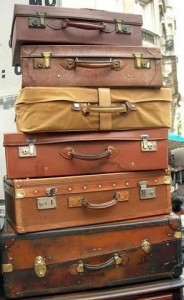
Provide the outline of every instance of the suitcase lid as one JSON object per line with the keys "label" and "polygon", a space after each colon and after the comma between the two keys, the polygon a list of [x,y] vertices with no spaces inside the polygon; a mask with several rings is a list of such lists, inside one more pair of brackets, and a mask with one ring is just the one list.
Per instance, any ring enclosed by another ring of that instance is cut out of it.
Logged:
{"label": "suitcase lid", "polygon": [[43,133],[39,134],[39,133],[28,134],[20,132],[12,133],[4,133],[4,139],[3,143],[4,147],[8,147],[28,145],[30,141],[34,141],[34,145],[42,145],[62,143],[79,142],[84,143],[82,142],[103,141],[133,141],[142,141],[144,135],[148,141],[155,140],[168,140],[168,128],[157,128],[159,129],[139,130],[118,131],[104,132],[77,132],[73,134],[72,132],[66,133],[57,132],[49,133]]}
{"label": "suitcase lid", "polygon": [[[162,54],[161,56],[161,51],[159,47],[153,47],[131,46],[109,45],[62,45],[62,47],[59,45],[40,45],[23,45],[21,48],[21,52],[20,56],[23,58],[43,58],[44,53],[50,53],[50,58],[70,58],[74,57],[86,59],[84,58],[90,58],[94,60],[96,58],[102,58],[106,59],[113,58],[131,59],[135,61],[135,66],[137,59],[145,60],[143,59],[157,60],[161,60]],[[144,62],[147,63],[149,62]]]}
{"label": "suitcase lid", "polygon": [[[10,47],[12,47],[13,34],[15,23],[17,17],[35,17],[40,18],[40,15],[44,16],[44,19],[69,19],[88,22],[90,21],[111,23],[115,24],[116,20],[121,22],[125,25],[132,25],[143,26],[143,20],[142,15],[125,13],[113,12],[102,10],[82,8],[79,9],[75,8],[61,8],[49,6],[27,5],[15,4],[14,7],[12,26],[10,38]],[[111,29],[106,29],[109,30]]]}

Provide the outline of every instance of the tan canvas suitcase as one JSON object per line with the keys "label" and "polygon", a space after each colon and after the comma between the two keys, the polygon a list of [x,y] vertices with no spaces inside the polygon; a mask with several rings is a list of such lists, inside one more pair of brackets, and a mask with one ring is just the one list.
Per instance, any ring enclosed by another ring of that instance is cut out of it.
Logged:
{"label": "tan canvas suitcase", "polygon": [[62,87],[58,88],[48,87],[26,87],[20,91],[15,104],[16,122],[18,131],[25,132],[35,132],[78,131],[124,130],[137,129],[160,128],[165,127],[170,129],[171,123],[171,103],[172,97],[170,88],[151,89],[147,88],[124,89],[96,88]]}
{"label": "tan canvas suitcase", "polygon": [[23,87],[34,86],[53,87],[59,86],[98,87],[154,87],[159,88],[163,86],[161,59],[161,52],[159,47],[131,47],[108,45],[35,45],[25,45],[21,47],[22,86]]}
{"label": "tan canvas suitcase", "polygon": [[116,221],[133,219],[141,217],[171,213],[171,178],[169,170],[159,170],[157,171],[146,171],[134,172],[114,173],[74,176],[31,179],[19,179],[11,180],[5,179],[4,184],[6,207],[6,215],[8,219],[17,232],[21,233],[79,226],[93,224],[97,224]]}

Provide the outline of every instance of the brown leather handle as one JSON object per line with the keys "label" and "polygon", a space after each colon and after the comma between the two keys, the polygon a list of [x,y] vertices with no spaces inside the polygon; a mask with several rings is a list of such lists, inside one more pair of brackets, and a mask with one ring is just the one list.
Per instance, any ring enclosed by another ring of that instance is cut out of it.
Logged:
{"label": "brown leather handle", "polygon": [[[86,30],[97,30],[106,32],[106,25],[102,22],[98,24],[89,23],[85,22],[72,21],[68,19],[64,19],[66,20],[63,20],[61,24],[62,26],[62,28],[73,27]],[[109,32],[108,30],[107,32]]]}
{"label": "brown leather handle", "polygon": [[77,273],[82,274],[86,272],[90,272],[103,270],[113,266],[113,267],[118,266],[122,264],[123,260],[116,252],[110,259],[103,263],[95,265],[88,264],[84,264],[82,260],[81,259],[76,267],[76,269]]}
{"label": "brown leather handle", "polygon": [[86,60],[81,60],[77,58],[73,59],[74,58],[69,58],[67,59],[61,59],[61,61],[60,65],[67,70],[72,70],[78,67],[85,68],[110,68],[113,70],[118,71],[122,69],[123,65],[123,61],[120,59],[114,59],[110,58],[109,60],[98,60],[94,61]]}
{"label": "brown leather handle", "polygon": [[79,153],[75,151],[72,147],[67,147],[63,149],[60,152],[61,155],[66,159],[72,159],[72,158],[84,160],[96,160],[101,159],[107,157],[112,157],[118,153],[118,151],[115,147],[111,146],[108,146],[105,150],[99,153],[93,154],[89,154]]}
{"label": "brown leather handle", "polygon": [[85,115],[89,115],[89,113],[119,113],[124,115],[128,113],[128,105],[126,103],[122,103],[117,106],[92,106],[88,103],[81,103],[81,107],[84,114]]}
{"label": "brown leather handle", "polygon": [[111,207],[117,204],[121,198],[120,199],[120,194],[121,193],[117,192],[115,193],[115,197],[111,200],[110,201],[99,204],[96,204],[88,202],[86,198],[82,198],[80,202],[82,207],[88,208],[91,209],[102,209]]}

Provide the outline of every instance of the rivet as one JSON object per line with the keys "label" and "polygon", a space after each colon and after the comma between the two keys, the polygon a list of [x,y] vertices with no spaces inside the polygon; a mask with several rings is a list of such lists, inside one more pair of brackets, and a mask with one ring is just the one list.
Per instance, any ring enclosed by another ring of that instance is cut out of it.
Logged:
{"label": "rivet", "polygon": [[97,186],[100,188],[103,186],[99,185]]}
{"label": "rivet", "polygon": [[37,190],[35,190],[34,193],[37,194]]}
{"label": "rivet", "polygon": [[129,184],[127,181],[126,185],[128,186]]}
{"label": "rivet", "polygon": [[11,257],[8,259],[11,261],[14,259]]}
{"label": "rivet", "polygon": [[61,74],[57,74],[57,78],[60,78],[61,76]]}
{"label": "rivet", "polygon": [[73,190],[71,189],[73,188],[68,188],[69,191]]}
{"label": "rivet", "polygon": [[87,189],[87,187],[85,186],[82,188]]}
{"label": "rivet", "polygon": [[115,183],[111,185],[114,187],[117,185]]}
{"label": "rivet", "polygon": [[154,181],[156,184],[157,180],[157,179],[155,179]]}

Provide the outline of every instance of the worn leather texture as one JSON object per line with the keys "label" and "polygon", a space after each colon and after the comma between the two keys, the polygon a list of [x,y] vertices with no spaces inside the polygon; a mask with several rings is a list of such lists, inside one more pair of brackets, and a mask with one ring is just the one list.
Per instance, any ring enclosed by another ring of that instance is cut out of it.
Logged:
{"label": "worn leather texture", "polygon": [[78,226],[134,219],[136,218],[156,215],[167,214],[171,213],[171,180],[169,170],[158,170],[154,171],[114,173],[110,173],[91,175],[28,179],[5,180],[4,186],[6,202],[6,213],[7,217],[17,232],[20,233]]}
{"label": "worn leather texture", "polygon": [[163,86],[161,58],[161,50],[157,47],[150,47],[134,46],[130,47],[109,45],[30,45],[22,45],[21,50],[22,87],[34,86],[53,87],[71,86],[86,87],[142,87],[159,88]]}
{"label": "worn leather texture", "polygon": [[[104,224],[93,226],[84,226],[59,230],[52,230],[26,234],[17,234],[11,230],[4,228],[0,233],[0,241],[2,256],[4,288],[6,298],[17,298],[30,296],[53,295],[57,293],[78,292],[93,290],[97,291],[99,288],[125,286],[135,283],[143,283],[172,278],[178,278],[182,273],[181,242],[178,232],[181,228],[180,219],[178,216],[165,216],[138,219],[133,221]],[[9,272],[5,271],[9,268]]]}
{"label": "worn leather texture", "polygon": [[[59,8],[55,7],[42,6],[32,5],[25,5],[15,4],[14,9],[11,34],[10,39],[10,45],[12,48],[12,59],[13,65],[20,65],[20,52],[22,44],[98,44],[117,44],[125,46],[129,45],[142,46],[142,34],[141,27],[143,23],[142,15],[113,12],[103,10],[87,9]],[[39,15],[39,13],[42,14],[42,21]]]}
{"label": "worn leather texture", "polygon": [[126,130],[171,127],[171,88],[152,89],[146,88],[124,89],[96,88],[62,87],[58,88],[46,87],[27,87],[21,90],[16,100],[15,107],[16,120],[17,130],[23,132],[40,132],[73,131]]}
{"label": "worn leather texture", "polygon": [[[150,129],[120,131],[98,132],[79,132],[37,133],[27,134],[18,132],[14,133],[5,133],[3,144],[5,148],[6,170],[6,174],[9,179],[47,177],[69,175],[77,175],[94,174],[110,172],[138,171],[145,170],[167,169],[168,165],[168,129],[164,128]],[[32,145],[34,150],[31,153]]]}

